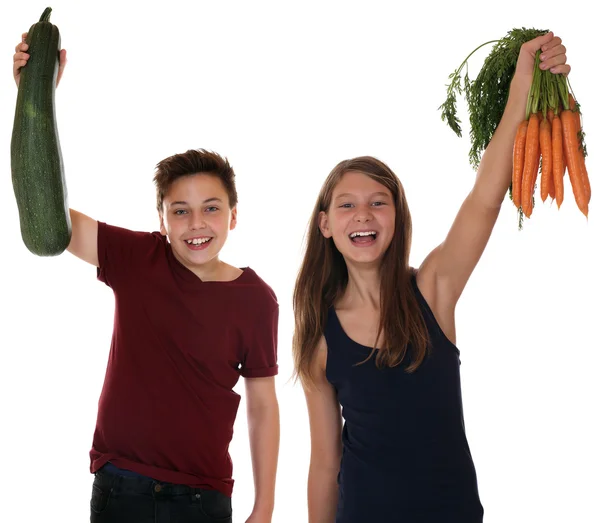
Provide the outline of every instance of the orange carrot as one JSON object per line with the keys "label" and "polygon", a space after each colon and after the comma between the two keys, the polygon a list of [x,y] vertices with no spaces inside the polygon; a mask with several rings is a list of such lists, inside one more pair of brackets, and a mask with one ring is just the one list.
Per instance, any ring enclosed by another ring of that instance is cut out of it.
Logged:
{"label": "orange carrot", "polygon": [[521,207],[521,196],[522,180],[524,163],[525,143],[527,131],[528,120],[525,120],[519,125],[515,139],[513,150],[513,162],[512,185],[512,198],[513,202],[517,208]]}
{"label": "orange carrot", "polygon": [[533,209],[533,190],[537,176],[539,167],[539,119],[536,113],[532,113],[529,118],[529,122],[527,128],[525,150],[525,155],[523,173],[521,206],[526,217],[530,217]]}
{"label": "orange carrot", "polygon": [[551,127],[549,121],[544,117],[540,124],[539,135],[540,133],[540,142],[542,162],[541,191],[541,199],[545,202],[549,193],[549,188],[552,171],[552,148]]}
{"label": "orange carrot", "polygon": [[[553,168],[549,177],[548,190],[548,194],[553,202],[556,197],[556,192],[553,173]],[[550,125],[550,134],[552,138],[553,121],[555,116],[553,111],[550,107],[547,111],[547,118]],[[552,142],[551,144],[551,151],[552,149]]]}
{"label": "orange carrot", "polygon": [[580,158],[581,169],[583,178],[583,183],[588,204],[591,198],[591,189],[585,161],[585,156],[583,150],[582,138],[581,113],[576,108],[576,104],[573,95],[569,92],[569,102],[571,111],[575,114],[578,142],[578,151]]}
{"label": "orange carrot", "polygon": [[584,184],[581,159],[579,149],[579,138],[577,134],[577,125],[576,116],[574,112],[570,110],[564,110],[561,114],[561,119],[563,134],[563,143],[564,153],[571,183],[576,202],[581,212],[587,217],[588,213],[588,208],[587,193]]}
{"label": "orange carrot", "polygon": [[552,170],[550,173],[548,185],[548,194],[552,201],[554,201],[556,197],[556,192],[553,174]]}
{"label": "orange carrot", "polygon": [[591,199],[591,188],[588,174],[584,156],[581,152],[579,155],[583,181],[583,183],[588,205]]}
{"label": "orange carrot", "polygon": [[563,143],[561,119],[557,116],[552,123],[552,140],[553,168],[553,178],[556,196],[556,202],[559,209],[563,202],[564,198],[564,186],[563,179],[565,167],[563,152]]}

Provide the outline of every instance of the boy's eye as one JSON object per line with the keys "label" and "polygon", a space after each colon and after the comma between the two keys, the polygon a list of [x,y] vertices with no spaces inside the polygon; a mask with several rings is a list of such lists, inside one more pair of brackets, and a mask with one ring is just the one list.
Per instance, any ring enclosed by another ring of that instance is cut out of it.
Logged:
{"label": "boy's eye", "polygon": [[183,209],[178,209],[174,211],[175,216],[176,215],[182,215],[186,213],[187,213],[187,211]]}
{"label": "boy's eye", "polygon": [[211,207],[207,207],[205,211],[212,212],[218,211],[218,207],[212,206]]}

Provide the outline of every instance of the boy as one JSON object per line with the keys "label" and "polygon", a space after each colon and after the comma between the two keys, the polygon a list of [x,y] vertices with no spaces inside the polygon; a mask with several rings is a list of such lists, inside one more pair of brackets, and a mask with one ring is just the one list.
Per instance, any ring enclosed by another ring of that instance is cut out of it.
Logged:
{"label": "boy", "polygon": [[[68,251],[97,268],[98,279],[111,287],[115,295],[115,321],[110,353],[91,451],[91,472],[95,473],[91,504],[92,523],[209,522],[231,522],[232,466],[228,451],[240,397],[232,390],[241,375],[246,378],[249,431],[255,482],[255,506],[248,523],[270,523],[272,515],[279,440],[279,413],[275,390],[278,303],[272,290],[251,268],[239,269],[219,260],[219,253],[237,220],[235,174],[226,159],[205,150],[192,150],[163,159],[157,166],[155,176],[160,233],[135,232],[102,223],[71,209],[72,235]],[[29,57],[24,39],[15,49],[13,72],[17,84]],[[66,62],[65,50],[60,54],[59,81]]]}

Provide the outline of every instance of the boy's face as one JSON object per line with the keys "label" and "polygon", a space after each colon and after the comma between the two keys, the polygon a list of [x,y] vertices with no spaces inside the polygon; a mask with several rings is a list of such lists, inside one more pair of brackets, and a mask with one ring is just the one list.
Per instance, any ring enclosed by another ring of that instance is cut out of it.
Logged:
{"label": "boy's face", "polygon": [[228,195],[220,179],[210,174],[195,174],[182,177],[173,182],[164,198],[160,220],[161,224],[160,232],[168,237],[176,258],[185,266],[191,269],[200,265],[204,265],[212,261],[218,261],[218,255],[227,238],[229,230],[235,229],[237,208],[230,209]]}

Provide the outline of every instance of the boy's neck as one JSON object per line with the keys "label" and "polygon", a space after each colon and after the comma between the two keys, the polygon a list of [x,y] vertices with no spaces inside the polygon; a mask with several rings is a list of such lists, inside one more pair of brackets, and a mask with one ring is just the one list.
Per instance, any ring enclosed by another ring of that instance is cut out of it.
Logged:
{"label": "boy's neck", "polygon": [[222,261],[217,257],[204,264],[191,266],[185,263],[180,259],[174,250],[173,253],[180,263],[196,275],[202,282],[215,281],[232,281],[240,277],[243,272],[243,270],[228,264]]}

